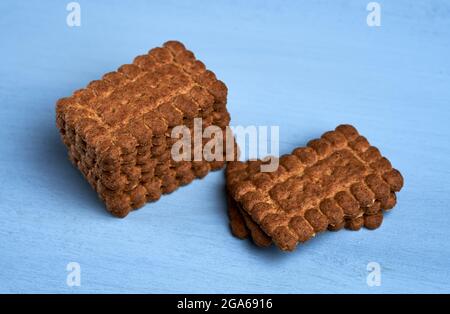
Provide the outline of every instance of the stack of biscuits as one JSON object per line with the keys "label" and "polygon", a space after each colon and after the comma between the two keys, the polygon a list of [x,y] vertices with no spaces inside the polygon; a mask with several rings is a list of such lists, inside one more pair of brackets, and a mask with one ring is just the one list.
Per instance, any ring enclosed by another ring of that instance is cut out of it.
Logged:
{"label": "stack of biscuits", "polygon": [[[193,133],[194,121],[199,121],[200,127],[205,128],[211,125],[218,126],[224,133],[222,139],[226,138],[225,130],[230,120],[226,107],[227,97],[227,88],[210,70],[179,42],[169,41],[162,46],[151,50],[147,54],[136,57],[132,64],[123,65],[116,71],[105,74],[102,79],[93,81],[85,88],[75,91],[71,97],[60,99],[57,103],[56,115],[57,123],[62,139],[68,150],[70,160],[83,174],[105,203],[108,210],[115,216],[124,217],[133,209],[139,208],[147,202],[159,199],[161,194],[173,192],[177,187],[187,184],[197,177],[203,177],[211,170],[215,170],[223,167],[225,158],[209,161],[200,154],[200,159],[193,160],[194,147],[188,147],[189,152],[183,151],[185,157],[180,160],[171,157],[173,144],[180,139],[173,136],[172,132],[175,127],[181,126]],[[201,138],[204,143],[207,139]]]}
{"label": "stack of biscuits", "polygon": [[321,138],[310,141],[307,146],[295,149],[292,153],[279,158],[279,165],[274,172],[261,172],[261,165],[268,161],[255,160],[244,162],[236,161],[228,163],[226,174],[228,198],[228,207],[231,229],[234,235],[240,238],[251,237],[256,244],[264,247],[274,243],[281,249],[291,251],[301,242],[305,242],[320,232],[327,230],[338,230],[345,227],[352,230],[358,230],[364,226],[369,229],[379,228],[383,219],[383,211],[393,208],[396,203],[396,193],[403,187],[403,179],[399,171],[392,168],[391,163],[351,125],[340,125],[335,130],[324,133]]}

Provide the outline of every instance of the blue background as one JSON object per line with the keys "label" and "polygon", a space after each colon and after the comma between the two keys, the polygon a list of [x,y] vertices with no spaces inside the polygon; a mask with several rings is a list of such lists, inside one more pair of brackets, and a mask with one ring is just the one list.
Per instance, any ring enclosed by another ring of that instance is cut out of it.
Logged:
{"label": "blue background", "polygon": [[[286,292],[355,292],[359,293],[426,292],[450,292],[450,198],[450,125],[450,3],[446,1],[381,1],[381,27],[367,27],[367,1],[128,1],[81,1],[81,27],[69,28],[66,23],[66,1],[0,1],[0,212],[0,292],[7,292]],[[341,123],[352,123],[380,149],[404,175],[405,185],[398,197],[398,205],[386,218],[381,228],[375,231],[325,233],[289,254],[273,248],[263,250],[231,236],[225,209],[223,171],[215,172],[131,214],[122,220],[110,217],[94,192],[68,160],[55,126],[54,106],[57,99],[144,53],[170,39],[182,40],[229,88],[228,103],[233,125],[280,125],[280,152],[285,153]],[[73,260],[81,265],[81,287],[68,287],[66,265]],[[373,261],[381,265],[381,287],[368,287],[366,265]]]}

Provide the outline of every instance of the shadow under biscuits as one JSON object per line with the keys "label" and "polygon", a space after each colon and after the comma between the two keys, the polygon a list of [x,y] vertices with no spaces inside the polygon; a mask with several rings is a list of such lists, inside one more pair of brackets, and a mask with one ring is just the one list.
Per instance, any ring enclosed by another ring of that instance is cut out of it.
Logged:
{"label": "shadow under biscuits", "polygon": [[92,212],[93,207],[99,215],[106,216],[110,216],[104,209],[104,205],[98,197],[96,193],[89,184],[80,172],[70,161],[68,157],[68,152],[61,139],[55,123],[54,113],[50,117],[36,121],[36,124],[28,127],[32,129],[33,138],[27,141],[33,140],[33,153],[28,154],[29,162],[35,164],[40,176],[47,179],[36,184],[43,186],[52,194],[57,194],[63,196],[65,204],[80,207],[80,209],[87,209]]}
{"label": "shadow under biscuits", "polygon": [[289,255],[294,256],[288,252],[283,251],[278,249],[275,245],[271,245],[263,249],[252,242],[254,241],[241,241],[245,245],[246,251],[250,254],[257,255],[262,258],[266,261],[274,262],[278,266],[283,265],[279,263],[285,263],[289,260],[287,258]]}

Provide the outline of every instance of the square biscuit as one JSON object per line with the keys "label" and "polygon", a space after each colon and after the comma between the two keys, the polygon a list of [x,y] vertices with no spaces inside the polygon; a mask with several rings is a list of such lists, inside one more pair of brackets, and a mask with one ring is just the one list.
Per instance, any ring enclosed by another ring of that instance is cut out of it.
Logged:
{"label": "square biscuit", "polygon": [[136,57],[132,64],[124,64],[116,71],[105,74],[100,80],[93,81],[84,88],[76,91],[69,97],[60,99],[56,106],[56,123],[64,143],[67,147],[70,160],[83,174],[105,203],[108,210],[115,216],[124,217],[133,209],[141,207],[147,202],[157,200],[162,194],[171,192],[181,185],[187,184],[195,178],[205,176],[208,172],[222,167],[225,162],[211,162],[204,160],[192,162],[175,162],[171,157],[171,132],[177,125],[185,125],[191,128],[195,118],[202,118],[203,126],[218,125],[223,131],[231,120],[226,108],[227,96],[227,89],[224,83],[217,79],[214,73],[206,69],[204,64],[195,58],[194,54],[177,41],[168,41],[161,47],[150,50],[148,54]]}

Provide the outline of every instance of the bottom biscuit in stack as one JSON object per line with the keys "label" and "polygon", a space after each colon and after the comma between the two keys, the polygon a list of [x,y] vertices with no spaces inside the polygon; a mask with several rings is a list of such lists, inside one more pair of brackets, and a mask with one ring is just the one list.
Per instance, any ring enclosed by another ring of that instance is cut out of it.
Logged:
{"label": "bottom biscuit in stack", "polygon": [[241,239],[244,239],[250,237],[257,246],[264,247],[270,246],[272,242],[270,238],[251,218],[246,212],[242,210],[233,198],[227,195],[227,206],[230,225],[231,230],[233,235]]}

